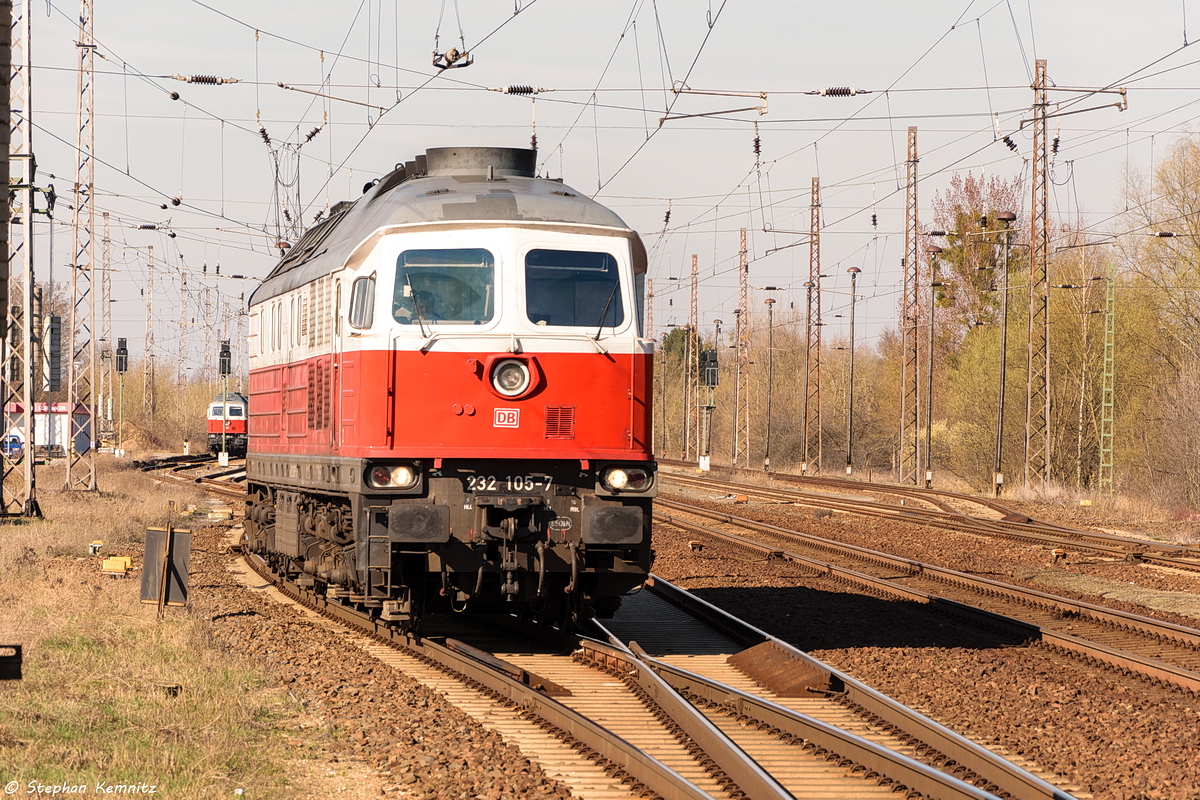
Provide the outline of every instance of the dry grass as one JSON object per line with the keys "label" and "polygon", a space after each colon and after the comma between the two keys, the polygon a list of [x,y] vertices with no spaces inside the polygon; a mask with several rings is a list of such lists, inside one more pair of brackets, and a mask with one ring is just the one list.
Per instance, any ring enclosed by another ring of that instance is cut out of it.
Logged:
{"label": "dry grass", "polygon": [[144,528],[168,522],[168,503],[206,505],[202,495],[188,486],[156,485],[121,462],[102,463],[100,495],[61,492],[63,474],[52,468],[39,471],[39,498],[47,520],[0,526],[0,642],[24,645],[24,681],[0,683],[0,786],[17,779],[23,793],[29,783],[87,785],[91,794],[97,782],[157,784],[159,793],[174,797],[230,797],[240,787],[250,796],[275,797],[289,794],[280,764],[288,757],[283,740],[272,733],[276,720],[296,714],[296,706],[278,692],[267,690],[266,679],[254,666],[212,649],[206,639],[206,623],[182,610],[170,610],[162,623],[155,622],[156,607],[140,604],[138,579],[113,579],[100,575],[99,558],[88,556],[87,543],[98,538],[104,542],[103,555],[141,555]]}

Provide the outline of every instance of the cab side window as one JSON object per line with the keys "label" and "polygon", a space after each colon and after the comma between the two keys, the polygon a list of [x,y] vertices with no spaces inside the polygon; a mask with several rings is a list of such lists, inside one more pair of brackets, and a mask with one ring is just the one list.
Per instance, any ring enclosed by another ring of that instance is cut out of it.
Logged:
{"label": "cab side window", "polygon": [[348,320],[350,325],[357,329],[363,330],[371,328],[373,322],[375,299],[375,274],[365,277],[361,277],[355,280],[352,286]]}

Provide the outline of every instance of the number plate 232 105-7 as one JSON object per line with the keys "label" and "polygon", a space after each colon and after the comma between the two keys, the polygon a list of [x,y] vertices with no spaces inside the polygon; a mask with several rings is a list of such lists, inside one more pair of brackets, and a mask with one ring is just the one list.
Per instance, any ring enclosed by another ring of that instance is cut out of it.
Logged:
{"label": "number plate 232 105-7", "polygon": [[508,476],[472,475],[466,477],[466,491],[471,492],[518,492],[549,491],[552,485],[552,478],[548,476],[536,476],[528,475]]}

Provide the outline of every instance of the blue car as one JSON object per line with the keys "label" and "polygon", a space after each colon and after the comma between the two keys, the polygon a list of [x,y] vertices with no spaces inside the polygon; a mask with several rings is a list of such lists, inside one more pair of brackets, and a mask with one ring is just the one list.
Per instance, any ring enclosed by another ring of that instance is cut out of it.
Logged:
{"label": "blue car", "polygon": [[0,440],[0,450],[7,459],[14,460],[18,460],[23,457],[24,451],[23,441],[15,435],[9,435]]}

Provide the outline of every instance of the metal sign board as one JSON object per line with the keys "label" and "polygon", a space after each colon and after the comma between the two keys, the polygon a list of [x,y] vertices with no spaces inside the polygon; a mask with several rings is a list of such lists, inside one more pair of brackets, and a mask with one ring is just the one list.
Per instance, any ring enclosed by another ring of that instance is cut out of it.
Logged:
{"label": "metal sign board", "polygon": [[0,681],[7,680],[22,680],[22,645],[0,645]]}
{"label": "metal sign board", "polygon": [[146,534],[140,600],[144,603],[154,603],[163,606],[184,606],[187,599],[191,533],[187,530],[148,528]]}

